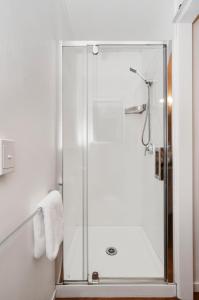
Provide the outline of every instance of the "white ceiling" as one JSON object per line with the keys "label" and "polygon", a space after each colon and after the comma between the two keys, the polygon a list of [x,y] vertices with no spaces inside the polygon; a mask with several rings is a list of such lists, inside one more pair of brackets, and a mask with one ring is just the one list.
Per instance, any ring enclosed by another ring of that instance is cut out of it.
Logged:
{"label": "white ceiling", "polygon": [[173,4],[173,0],[65,0],[70,25],[72,32],[72,36],[74,40],[167,40],[172,38],[172,28]]}

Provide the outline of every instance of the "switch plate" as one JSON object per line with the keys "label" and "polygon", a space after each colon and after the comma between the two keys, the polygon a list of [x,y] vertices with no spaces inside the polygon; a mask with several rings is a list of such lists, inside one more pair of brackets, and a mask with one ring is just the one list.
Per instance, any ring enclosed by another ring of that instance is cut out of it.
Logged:
{"label": "switch plate", "polygon": [[14,141],[12,140],[4,139],[0,139],[0,176],[11,172],[14,171],[15,161],[14,145]]}

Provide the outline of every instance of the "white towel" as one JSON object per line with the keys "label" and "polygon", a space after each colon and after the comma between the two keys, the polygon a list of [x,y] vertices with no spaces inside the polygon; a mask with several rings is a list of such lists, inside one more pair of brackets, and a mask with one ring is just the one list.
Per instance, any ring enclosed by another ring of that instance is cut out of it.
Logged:
{"label": "white towel", "polygon": [[56,258],[59,250],[60,245],[63,240],[63,207],[61,195],[58,191],[52,191],[39,203],[38,208],[42,208],[35,216],[33,221],[34,231],[34,257],[39,258],[46,253],[47,258],[52,261]]}

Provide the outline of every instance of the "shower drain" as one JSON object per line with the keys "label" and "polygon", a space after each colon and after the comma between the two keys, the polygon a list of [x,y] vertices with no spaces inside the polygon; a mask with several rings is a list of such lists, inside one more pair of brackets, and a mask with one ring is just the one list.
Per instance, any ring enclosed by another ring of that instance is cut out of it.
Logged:
{"label": "shower drain", "polygon": [[106,249],[106,253],[111,256],[113,256],[117,254],[117,249],[114,247],[109,247]]}

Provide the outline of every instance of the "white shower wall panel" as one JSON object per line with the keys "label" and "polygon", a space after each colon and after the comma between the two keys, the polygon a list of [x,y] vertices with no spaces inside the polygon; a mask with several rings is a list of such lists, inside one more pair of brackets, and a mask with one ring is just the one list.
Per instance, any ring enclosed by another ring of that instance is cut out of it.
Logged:
{"label": "white shower wall panel", "polygon": [[[163,103],[159,100],[163,97],[162,92],[162,82],[163,78],[162,67],[162,50],[148,49],[133,49],[129,47],[121,48],[117,47],[99,47],[99,55],[93,56],[91,52],[88,57],[89,65],[88,71],[89,87],[88,95],[89,103],[89,141],[88,164],[88,173],[89,225],[94,226],[139,226],[144,226],[156,246],[158,254],[162,257],[163,249],[163,183],[155,179],[155,155],[150,155],[144,156],[144,148],[141,143],[141,135],[144,122],[145,114],[137,115],[124,115],[124,108],[135,105],[142,104],[147,102],[147,88],[143,81],[133,73],[129,72],[129,67],[131,66],[139,70],[148,78],[154,80],[152,91],[152,141],[156,147],[163,146]],[[95,115],[93,112],[96,102],[102,104],[104,111],[98,126],[96,128]],[[107,131],[115,125],[121,124],[119,130],[120,136],[115,139],[114,133],[107,141]],[[120,106],[120,113],[115,114],[113,109],[109,109],[111,102],[113,107]],[[100,140],[96,140],[96,132],[100,131]]]}
{"label": "white shower wall panel", "polygon": [[[140,51],[134,51],[129,47],[124,48],[106,47],[99,46],[99,55],[94,56],[90,50],[88,57],[88,99],[89,103],[88,108],[89,147],[88,152],[88,190],[89,226],[139,226],[142,222],[142,212],[143,192],[142,177],[143,151],[140,141],[140,133],[144,119],[143,115],[135,116],[123,114],[125,107],[141,104],[146,102],[144,87],[143,83],[132,74],[129,70],[129,66],[134,66],[140,70],[142,62],[142,55]],[[98,122],[96,122],[96,114],[98,117]]]}

